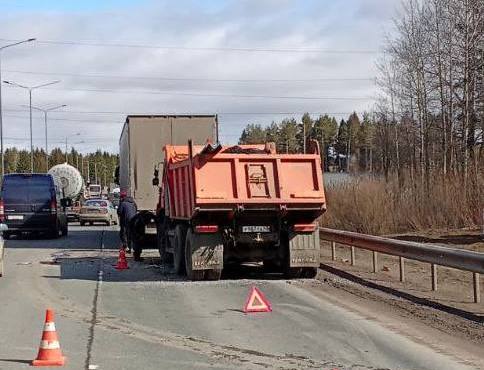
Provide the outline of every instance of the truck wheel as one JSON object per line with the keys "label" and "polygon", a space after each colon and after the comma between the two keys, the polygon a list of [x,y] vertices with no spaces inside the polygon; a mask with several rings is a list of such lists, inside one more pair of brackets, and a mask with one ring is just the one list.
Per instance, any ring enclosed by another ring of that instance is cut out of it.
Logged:
{"label": "truck wheel", "polygon": [[158,226],[157,231],[157,245],[162,264],[169,264],[173,263],[173,255],[170,253],[166,252],[166,246],[168,242],[166,237],[163,231],[165,228],[162,229],[162,226]]}
{"label": "truck wheel", "polygon": [[301,267],[290,267],[286,266],[284,272],[284,274],[285,278],[290,279],[297,279],[302,277],[303,272],[303,268]]}
{"label": "truck wheel", "polygon": [[213,281],[219,280],[221,279],[222,271],[221,269],[211,269],[205,271],[205,279],[208,280],[215,280]]}
{"label": "truck wheel", "polygon": [[307,268],[303,268],[302,276],[303,278],[312,279],[316,277],[318,271],[316,267],[305,267]]}
{"label": "truck wheel", "polygon": [[263,269],[265,273],[276,273],[281,271],[281,268],[279,264],[274,260],[263,260]]}
{"label": "truck wheel", "polygon": [[174,267],[175,273],[179,274],[183,274],[185,270],[185,246],[186,232],[186,228],[181,225],[177,225],[175,228],[175,233],[173,249],[174,250],[173,257]]}
{"label": "truck wheel", "polygon": [[187,233],[185,244],[185,262],[187,278],[193,281],[197,281],[204,280],[205,276],[206,270],[193,270],[192,265],[192,258],[194,243],[194,238],[193,233],[190,228]]}

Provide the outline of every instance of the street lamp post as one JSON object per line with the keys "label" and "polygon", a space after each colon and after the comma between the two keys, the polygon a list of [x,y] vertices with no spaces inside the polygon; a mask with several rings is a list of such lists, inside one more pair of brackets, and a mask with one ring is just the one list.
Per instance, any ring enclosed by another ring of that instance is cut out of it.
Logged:
{"label": "street lamp post", "polygon": [[32,122],[32,91],[36,89],[55,84],[60,82],[61,81],[57,80],[55,81],[54,81],[34,86],[26,86],[18,84],[14,82],[8,81],[3,81],[4,83],[21,88],[28,90],[29,94],[29,103],[30,123],[30,139],[31,161],[31,173],[35,172],[34,171],[34,160],[33,145]]}
{"label": "street lamp post", "polygon": [[[65,142],[65,155],[66,163],[68,163],[68,138],[66,135]],[[76,136],[80,136],[80,133],[79,132],[74,135]]]}
{"label": "street lamp post", "polygon": [[25,40],[6,45],[0,47],[0,141],[1,163],[1,167],[2,167],[1,171],[2,179],[5,171],[4,169],[5,165],[4,157],[3,134],[3,125],[2,102],[2,89],[1,83],[2,79],[1,74],[1,61],[2,51],[7,48],[11,47],[25,43],[31,42],[35,40],[35,38],[32,38]]}
{"label": "street lamp post", "polygon": [[46,109],[41,108],[34,106],[32,106],[32,110],[33,109],[40,111],[44,113],[45,133],[45,146],[46,166],[46,172],[48,172],[49,168],[49,163],[48,142],[48,122],[47,120],[48,112],[62,108],[68,106],[65,104],[61,105],[60,105]]}

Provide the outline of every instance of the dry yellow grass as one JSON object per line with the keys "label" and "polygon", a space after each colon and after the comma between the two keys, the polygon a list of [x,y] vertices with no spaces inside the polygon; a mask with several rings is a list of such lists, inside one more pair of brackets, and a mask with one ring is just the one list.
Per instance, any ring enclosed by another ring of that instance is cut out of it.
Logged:
{"label": "dry yellow grass", "polygon": [[428,191],[420,182],[416,183],[407,182],[401,185],[395,180],[386,181],[380,178],[364,177],[355,177],[348,181],[326,187],[328,210],[322,220],[323,226],[377,235],[434,229],[479,228],[482,223],[482,214],[484,207],[484,176],[481,175],[468,184],[467,194],[460,180],[453,178],[432,177]]}

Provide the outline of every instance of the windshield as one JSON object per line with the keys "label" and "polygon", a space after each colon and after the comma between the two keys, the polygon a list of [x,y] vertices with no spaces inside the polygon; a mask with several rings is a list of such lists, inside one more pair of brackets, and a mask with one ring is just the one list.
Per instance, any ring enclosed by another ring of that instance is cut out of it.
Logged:
{"label": "windshield", "polygon": [[85,203],[86,206],[95,207],[107,207],[108,205],[109,204],[105,201],[99,200],[90,200]]}

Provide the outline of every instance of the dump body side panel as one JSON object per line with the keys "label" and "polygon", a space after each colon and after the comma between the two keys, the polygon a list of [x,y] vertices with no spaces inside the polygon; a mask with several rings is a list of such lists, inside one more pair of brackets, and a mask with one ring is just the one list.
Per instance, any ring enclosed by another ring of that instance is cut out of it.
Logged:
{"label": "dump body side panel", "polygon": [[214,155],[195,155],[192,162],[188,159],[171,161],[168,168],[166,184],[169,188],[170,208],[169,212],[172,218],[190,219],[198,209],[235,209],[241,206],[277,209],[302,207],[307,209],[322,210],[325,203],[321,165],[319,155],[280,155],[276,154],[248,155],[219,153]]}
{"label": "dump body side panel", "polygon": [[207,161],[195,159],[195,164],[196,204],[200,206],[207,204],[217,204],[221,203],[232,204],[324,204],[325,200],[319,156],[315,155],[248,155],[242,156],[238,155],[220,154]]}

